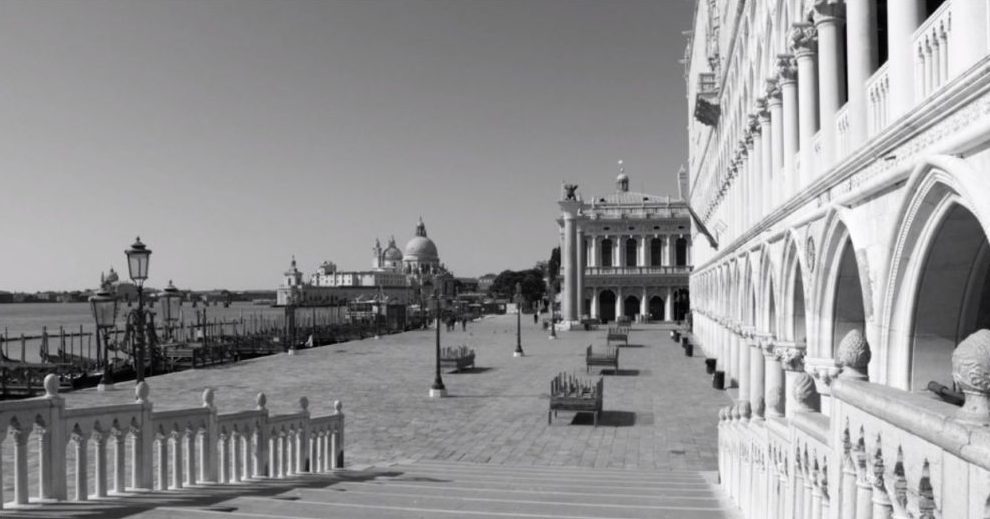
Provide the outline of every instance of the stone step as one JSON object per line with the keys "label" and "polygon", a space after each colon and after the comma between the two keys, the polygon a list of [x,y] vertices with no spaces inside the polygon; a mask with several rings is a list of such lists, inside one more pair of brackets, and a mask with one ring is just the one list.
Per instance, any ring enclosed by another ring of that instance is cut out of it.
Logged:
{"label": "stone step", "polygon": [[698,471],[678,470],[652,470],[609,468],[595,468],[580,466],[546,466],[534,465],[526,466],[450,461],[422,459],[416,460],[400,461],[397,465],[413,466],[426,468],[431,467],[446,467],[454,469],[477,468],[490,468],[494,470],[506,470],[524,472],[531,472],[551,474],[555,473],[627,476],[634,475],[647,476],[661,474],[667,476],[675,476],[694,477],[699,475]]}
{"label": "stone step", "polygon": [[377,477],[378,481],[422,482],[436,484],[448,484],[455,483],[486,486],[492,488],[514,489],[561,490],[574,489],[584,491],[615,491],[654,492],[664,490],[680,492],[709,492],[712,487],[706,481],[688,482],[640,482],[632,480],[623,482],[611,481],[597,481],[590,479],[515,477],[508,475],[463,474],[453,475],[446,473],[429,473],[411,471],[398,475]]}
{"label": "stone step", "polygon": [[518,502],[483,502],[460,500],[444,500],[434,497],[401,498],[393,495],[371,496],[348,496],[345,492],[339,494],[341,499],[337,501],[321,501],[302,499],[289,501],[263,497],[241,497],[223,504],[238,508],[235,512],[253,514],[281,514],[286,517],[314,519],[329,517],[493,517],[600,519],[674,518],[693,519],[724,517],[722,508],[697,506],[685,507],[604,507],[581,505],[561,505],[541,503],[534,504]]}
{"label": "stone step", "polygon": [[692,473],[669,474],[662,472],[633,473],[627,474],[599,474],[593,471],[536,471],[520,470],[515,467],[506,467],[495,465],[450,466],[427,466],[417,464],[413,465],[392,465],[386,469],[418,474],[436,474],[454,478],[463,476],[467,477],[478,475],[489,477],[509,477],[517,479],[563,480],[574,481],[587,480],[605,483],[619,483],[626,482],[666,484],[707,484],[707,479],[698,473]]}

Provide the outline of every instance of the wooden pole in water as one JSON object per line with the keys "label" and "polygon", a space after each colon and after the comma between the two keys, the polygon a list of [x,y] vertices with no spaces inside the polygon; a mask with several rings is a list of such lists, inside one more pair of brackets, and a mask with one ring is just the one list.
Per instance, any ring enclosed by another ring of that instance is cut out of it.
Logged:
{"label": "wooden pole in water", "polygon": [[21,335],[21,360],[22,362],[26,362],[26,339],[23,333]]}

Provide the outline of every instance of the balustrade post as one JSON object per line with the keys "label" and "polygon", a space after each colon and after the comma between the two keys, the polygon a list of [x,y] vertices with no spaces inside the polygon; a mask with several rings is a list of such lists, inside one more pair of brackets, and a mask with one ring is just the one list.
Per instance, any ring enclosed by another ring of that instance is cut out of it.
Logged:
{"label": "balustrade post", "polygon": [[309,472],[313,472],[311,465],[311,459],[310,434],[309,427],[311,415],[308,409],[309,403],[307,397],[304,396],[299,399],[299,405],[304,416],[298,433],[297,458],[296,462],[297,473]]}
{"label": "balustrade post", "polygon": [[237,445],[240,451],[241,465],[241,480],[245,481],[252,477],[251,470],[249,461],[250,457],[251,437],[247,430],[240,435],[240,443]]}
{"label": "balustrade post", "polygon": [[240,444],[241,436],[238,430],[236,429],[232,431],[230,438],[230,449],[232,461],[231,477],[229,478],[229,482],[234,483],[239,483],[241,480],[241,474],[242,470],[241,466],[242,462],[240,454],[241,454]]}
{"label": "balustrade post", "polygon": [[787,507],[790,512],[790,517],[806,519],[803,514],[804,510],[804,484],[803,479],[804,473],[799,454],[795,454],[789,484],[791,490]]}
{"label": "balustrade post", "polygon": [[145,380],[135,385],[135,393],[136,403],[141,405],[141,419],[136,428],[130,431],[134,436],[132,448],[132,464],[131,485],[134,489],[149,490],[153,489],[153,463],[152,458],[154,450],[155,434],[152,428],[152,415],[153,405],[149,399],[150,388]]}
{"label": "balustrade post", "polygon": [[75,501],[86,501],[88,498],[87,456],[88,450],[87,439],[78,429],[72,433],[72,439],[74,443],[76,463],[75,470]]}
{"label": "balustrade post", "polygon": [[878,435],[876,443],[876,451],[874,455],[872,469],[873,499],[873,519],[891,519],[893,511],[892,504],[885,483],[885,466],[883,460],[881,439]]}
{"label": "balustrade post", "polygon": [[156,489],[163,491],[168,490],[168,437],[163,434],[157,434],[157,450],[158,468]]}
{"label": "balustrade post", "polygon": [[256,409],[259,413],[258,425],[255,431],[255,442],[252,454],[253,474],[256,477],[267,477],[270,475],[271,463],[268,468],[264,467],[265,460],[269,458],[268,453],[269,444],[268,429],[268,411],[265,407],[267,399],[264,393],[259,393],[256,398]]}
{"label": "balustrade post", "polygon": [[220,484],[226,484],[230,482],[229,471],[229,465],[228,455],[229,451],[228,440],[228,435],[226,431],[221,431],[218,436],[217,448],[218,458],[218,475]]}
{"label": "balustrade post", "polygon": [[23,426],[17,423],[17,427],[11,429],[10,435],[13,441],[14,473],[14,505],[27,505],[29,501],[28,458],[28,439],[31,431],[26,428],[31,425]]}
{"label": "balustrade post", "polygon": [[126,489],[126,440],[127,430],[112,431],[113,445],[114,469],[113,492],[117,494],[125,493]]}
{"label": "balustrade post", "polygon": [[[40,497],[44,500],[67,500],[66,469],[66,449],[69,438],[63,417],[65,405],[65,401],[58,393],[59,383],[58,376],[54,374],[47,374],[44,380],[45,397],[49,404],[45,427],[40,439],[39,460]],[[0,492],[0,509],[4,498]]]}
{"label": "balustrade post", "polygon": [[803,498],[802,504],[803,508],[802,517],[806,519],[813,519],[812,517],[814,506],[814,483],[816,477],[810,463],[807,452],[805,452],[803,464],[804,471],[802,475],[802,481],[804,486],[802,494]]}
{"label": "balustrade post", "polygon": [[215,402],[215,392],[211,387],[204,390],[202,397],[202,407],[207,408],[209,411],[206,421],[206,427],[203,432],[199,448],[200,465],[199,470],[200,474],[199,478],[201,482],[218,482],[218,460],[214,452],[218,444],[218,432],[219,428],[217,416],[218,412]]}
{"label": "balustrade post", "polygon": [[345,422],[345,417],[342,411],[342,404],[340,400],[335,400],[333,405],[334,411],[333,415],[337,417],[339,425],[334,431],[331,437],[332,455],[332,468],[337,469],[342,469],[345,465],[344,444]]}
{"label": "balustrade post", "polygon": [[194,485],[197,483],[196,478],[197,474],[196,465],[196,444],[195,439],[198,434],[198,430],[194,426],[190,426],[185,432],[183,440],[185,455],[185,479],[187,485]]}
{"label": "balustrade post", "polygon": [[171,455],[172,475],[172,484],[171,488],[180,490],[183,486],[183,451],[181,433],[177,428],[170,433],[172,448]]}
{"label": "balustrade post", "polygon": [[94,469],[95,491],[96,497],[101,498],[107,497],[107,480],[106,451],[107,433],[98,430],[94,430],[93,435],[93,440],[95,444],[95,458]]}

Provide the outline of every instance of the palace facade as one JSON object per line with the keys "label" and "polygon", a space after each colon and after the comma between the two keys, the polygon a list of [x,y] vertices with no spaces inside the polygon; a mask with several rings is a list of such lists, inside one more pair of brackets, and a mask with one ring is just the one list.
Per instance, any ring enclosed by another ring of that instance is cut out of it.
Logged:
{"label": "palace facade", "polygon": [[436,244],[427,235],[425,224],[420,218],[414,235],[407,243],[404,251],[399,251],[393,236],[383,249],[380,241],[376,239],[372,252],[371,269],[358,271],[340,271],[333,262],[325,261],[305,282],[303,273],[298,270],[294,256],[290,267],[284,274],[282,283],[277,290],[277,305],[282,306],[289,304],[308,306],[345,304],[350,301],[386,299],[392,304],[408,304],[419,303],[424,297],[428,298],[432,293],[422,293],[432,287],[439,289],[441,295],[453,295],[454,278],[441,262]]}
{"label": "palace facade", "polygon": [[689,308],[688,275],[691,271],[691,224],[686,202],[665,197],[629,191],[629,177],[620,170],[615,192],[585,201],[573,191],[563,195],[559,203],[563,214],[558,220],[562,238],[561,260],[564,276],[561,301],[565,328],[588,318],[608,322],[621,315],[638,322],[682,320]]}
{"label": "palace facade", "polygon": [[691,285],[695,342],[716,362],[715,381],[724,383],[736,401],[720,415],[720,482],[749,518],[987,517],[990,505],[990,315],[990,71],[987,0],[699,0],[685,60],[689,99],[690,205],[715,243],[696,242]]}

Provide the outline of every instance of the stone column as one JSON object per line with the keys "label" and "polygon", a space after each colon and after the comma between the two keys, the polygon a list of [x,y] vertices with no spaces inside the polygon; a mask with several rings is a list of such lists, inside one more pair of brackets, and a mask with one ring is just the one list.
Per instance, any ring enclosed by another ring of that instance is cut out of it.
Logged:
{"label": "stone column", "polygon": [[564,269],[564,280],[562,310],[563,321],[574,322],[578,320],[578,309],[577,305],[578,295],[578,283],[579,269],[577,249],[577,213],[582,203],[575,200],[563,200],[559,202],[564,214],[564,244],[562,250],[562,262]]}
{"label": "stone column", "polygon": [[823,172],[837,161],[836,113],[845,101],[843,91],[845,83],[845,62],[842,48],[841,29],[843,22],[843,4],[829,3],[817,3],[815,7],[815,27],[817,31],[819,42],[818,46],[819,56],[818,64],[820,104],[820,121],[821,125]]}
{"label": "stone column", "polygon": [[577,242],[578,246],[577,255],[577,287],[576,291],[577,297],[577,310],[578,320],[584,313],[584,285],[585,263],[586,240],[582,230],[578,230],[577,235]]}
{"label": "stone column", "polygon": [[668,265],[672,266],[676,266],[676,243],[677,235],[666,235],[667,241]]}
{"label": "stone column", "polygon": [[750,334],[748,330],[744,328],[738,328],[735,335],[735,345],[738,350],[738,375],[737,375],[739,391],[737,401],[740,403],[745,403],[745,407],[749,408],[750,396],[750,363],[749,340]]}
{"label": "stone column", "polygon": [[601,238],[600,236],[592,236],[590,242],[590,248],[588,258],[588,266],[595,267],[600,266],[599,249],[600,242]]}
{"label": "stone column", "polygon": [[616,319],[624,315],[624,296],[622,287],[616,287]]}
{"label": "stone column", "polygon": [[747,202],[750,208],[750,217],[749,222],[750,226],[754,225],[764,217],[763,191],[764,185],[762,177],[764,172],[763,165],[763,145],[762,128],[757,114],[749,116],[749,123],[752,146],[750,151],[751,165],[749,176],[750,195]]}
{"label": "stone column", "polygon": [[924,19],[925,13],[925,0],[898,0],[896,6],[892,5],[887,10],[888,47],[888,77],[890,88],[888,121],[892,123],[914,106],[914,51],[912,43],[913,33]]}
{"label": "stone column", "polygon": [[799,124],[800,148],[800,169],[798,189],[802,188],[810,183],[813,179],[816,165],[814,157],[813,140],[818,128],[819,111],[818,104],[816,58],[817,36],[814,26],[806,23],[794,23],[791,35],[791,43],[794,48],[798,71]]}
{"label": "stone column", "polygon": [[666,287],[666,296],[664,299],[665,308],[664,306],[664,321],[673,321],[673,291],[672,287]]}
{"label": "stone column", "polygon": [[738,325],[735,323],[730,323],[728,331],[729,359],[727,374],[726,376],[727,382],[727,387],[739,387],[740,348],[738,332]]}
{"label": "stone column", "polygon": [[761,345],[764,335],[760,334],[754,334],[750,336],[748,346],[750,358],[750,374],[749,378],[750,390],[749,398],[753,419],[763,419],[765,411],[765,382],[764,378],[765,368]]}
{"label": "stone column", "polygon": [[798,113],[797,71],[793,56],[788,54],[778,55],[777,65],[782,102],[783,161],[783,175],[779,179],[783,191],[778,203],[784,203],[795,191],[798,173],[795,169],[795,157],[798,151],[798,138],[799,134]]}
{"label": "stone column", "polygon": [[770,156],[769,164],[771,172],[769,176],[771,182],[767,188],[769,196],[768,213],[778,206],[783,199],[781,192],[783,187],[784,149],[784,119],[781,89],[776,80],[767,80],[767,106],[770,132],[768,136]]}
{"label": "stone column", "polygon": [[879,58],[879,48],[877,38],[877,0],[846,0],[847,19],[846,28],[846,49],[848,77],[848,102],[847,115],[849,123],[849,130],[848,142],[853,143],[853,148],[866,141],[868,134],[866,85],[867,81],[878,68]]}
{"label": "stone column", "polygon": [[773,172],[773,140],[771,124],[771,117],[767,107],[767,98],[759,98],[757,106],[757,117],[760,129],[757,141],[761,143],[761,170],[757,184],[760,199],[759,212],[761,219],[769,214],[773,206],[772,198]]}
{"label": "stone column", "polygon": [[987,22],[987,0],[953,0],[951,7],[951,21],[952,29],[949,35],[948,45],[951,50],[948,70],[950,78],[964,72],[987,54],[988,45]]}
{"label": "stone column", "polygon": [[785,388],[784,389],[784,407],[785,415],[789,418],[798,407],[798,402],[795,401],[793,389],[800,375],[805,374],[803,361],[805,353],[804,348],[793,342],[787,342],[781,341],[776,344],[774,352],[784,371]]}
{"label": "stone column", "polygon": [[766,417],[783,417],[785,401],[784,396],[784,376],[781,364],[775,353],[775,346],[772,335],[761,341],[761,347],[764,359],[765,383],[765,390],[764,397],[766,408]]}
{"label": "stone column", "polygon": [[592,288],[591,300],[590,317],[593,319],[598,319],[600,314],[599,312],[598,295],[598,291],[596,288]]}
{"label": "stone column", "polygon": [[645,286],[642,289],[642,296],[640,302],[640,315],[643,322],[648,321],[649,315],[648,309],[647,290]]}

